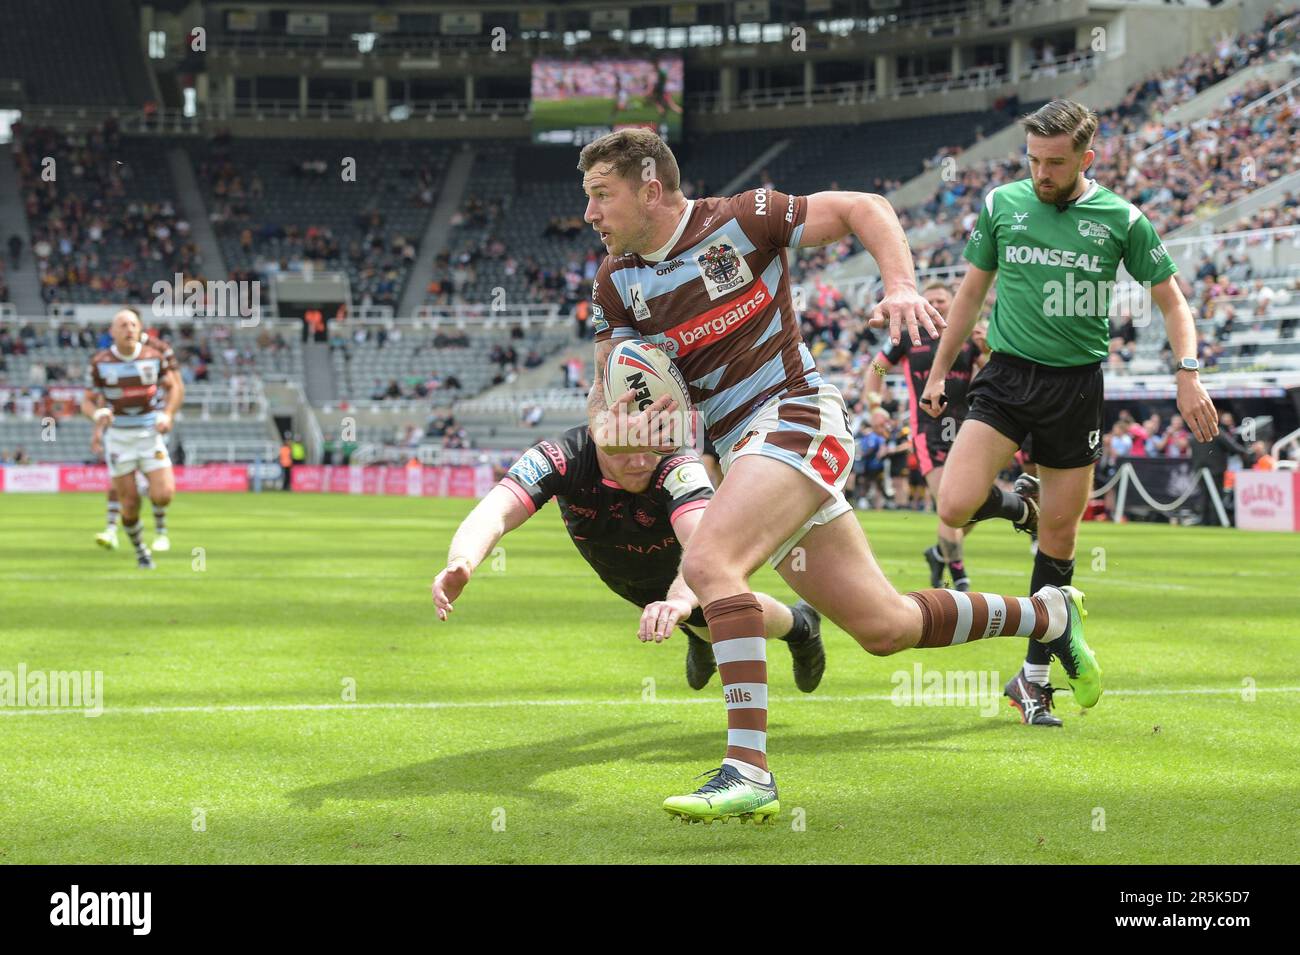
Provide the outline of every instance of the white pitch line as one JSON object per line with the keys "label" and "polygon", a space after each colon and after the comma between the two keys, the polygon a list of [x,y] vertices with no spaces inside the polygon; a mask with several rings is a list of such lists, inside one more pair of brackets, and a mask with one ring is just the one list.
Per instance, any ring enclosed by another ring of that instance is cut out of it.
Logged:
{"label": "white pitch line", "polygon": [[[718,701],[711,696],[704,698],[673,698],[647,702],[640,699],[598,700],[563,699],[535,700],[451,701],[296,704],[255,704],[104,707],[100,715],[147,715],[201,713],[321,712],[355,710],[401,710],[492,709],[522,707],[580,707],[716,705]],[[1132,696],[1239,695],[1244,687],[1202,687],[1190,688],[1108,690],[1106,696]],[[771,704],[893,702],[894,694],[864,694],[847,696],[771,697]],[[0,707],[0,716],[83,715],[85,708],[61,707],[10,709]],[[1253,688],[1255,693],[1300,693],[1300,686]],[[925,699],[968,700],[967,696],[947,694],[942,697],[927,695]],[[1067,687],[1056,692],[1070,693]]]}

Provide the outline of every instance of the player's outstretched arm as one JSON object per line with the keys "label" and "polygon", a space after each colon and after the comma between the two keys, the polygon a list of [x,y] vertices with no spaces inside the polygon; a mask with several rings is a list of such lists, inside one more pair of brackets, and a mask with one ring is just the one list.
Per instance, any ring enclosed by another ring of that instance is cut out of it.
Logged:
{"label": "player's outstretched arm", "polygon": [[835,191],[817,193],[807,197],[807,209],[800,247],[822,246],[842,239],[851,233],[857,236],[879,266],[885,297],[873,310],[869,324],[873,327],[888,327],[891,342],[897,344],[902,334],[906,334],[916,346],[920,344],[919,329],[923,328],[936,339],[944,325],[944,318],[918,293],[912,256],[905,233],[889,201],[878,194]]}
{"label": "player's outstretched arm", "polygon": [[[699,604],[697,597],[685,582],[679,571],[670,585],[663,601],[652,602],[643,609],[638,631],[638,639],[644,642],[662,642],[670,637],[678,622],[688,617]],[[673,521],[673,530],[684,552],[702,516],[704,508],[697,508],[684,512]]]}
{"label": "player's outstretched arm", "polygon": [[[1192,314],[1175,276],[1171,275],[1163,281],[1151,286],[1151,297],[1162,313],[1168,338],[1175,362],[1185,358],[1197,358],[1196,336]],[[1199,442],[1208,442],[1219,432],[1217,411],[1196,372],[1174,371],[1177,393],[1176,401],[1180,413]]]}
{"label": "player's outstretched arm", "polygon": [[944,331],[935,352],[927,381],[919,402],[922,409],[934,417],[939,417],[945,405],[944,382],[958,354],[977,323],[982,306],[996,275],[996,271],[987,271],[970,264],[950,308],[948,326]]}
{"label": "player's outstretched arm", "polygon": [[434,578],[432,592],[439,620],[446,620],[477,566],[495,547],[504,535],[524,523],[531,515],[527,508],[507,489],[498,485],[485,496],[458,527],[450,545],[447,566]]}

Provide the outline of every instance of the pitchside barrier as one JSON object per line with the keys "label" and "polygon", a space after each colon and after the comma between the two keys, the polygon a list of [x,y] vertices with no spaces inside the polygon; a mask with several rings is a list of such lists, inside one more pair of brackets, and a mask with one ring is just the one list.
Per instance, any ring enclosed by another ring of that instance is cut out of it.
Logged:
{"label": "pitchside barrier", "polygon": [[[291,471],[291,487],[296,492],[439,497],[480,498],[488,493],[494,482],[493,467],[485,464],[412,467],[372,467],[297,465]],[[41,464],[0,466],[0,493],[106,492],[110,483],[106,466],[78,466]],[[255,466],[216,464],[195,467],[179,466],[174,468],[177,493],[210,491],[237,492],[278,489],[280,483],[271,480]]]}
{"label": "pitchside barrier", "polygon": [[[1231,525],[1222,495],[1212,473],[1206,468],[1194,469],[1187,459],[1124,457],[1109,480],[1093,490],[1091,496],[1095,501],[1115,490],[1113,514],[1121,522],[1133,517],[1146,518],[1155,513],[1170,519],[1198,516],[1202,524]],[[1289,470],[1270,471],[1240,470],[1229,474],[1236,528],[1251,530],[1300,531],[1300,472]]]}

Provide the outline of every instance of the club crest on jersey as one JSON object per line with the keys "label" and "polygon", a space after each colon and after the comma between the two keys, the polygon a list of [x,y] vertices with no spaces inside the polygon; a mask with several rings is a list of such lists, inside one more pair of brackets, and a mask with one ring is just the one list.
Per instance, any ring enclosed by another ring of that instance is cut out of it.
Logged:
{"label": "club crest on jersey", "polygon": [[656,518],[638,507],[634,513],[635,520],[644,527],[650,527],[655,523]]}
{"label": "club crest on jersey", "polygon": [[702,252],[696,254],[695,258],[701,271],[706,288],[711,299],[716,299],[753,281],[753,274],[744,258],[737,251],[734,243],[724,232]]}

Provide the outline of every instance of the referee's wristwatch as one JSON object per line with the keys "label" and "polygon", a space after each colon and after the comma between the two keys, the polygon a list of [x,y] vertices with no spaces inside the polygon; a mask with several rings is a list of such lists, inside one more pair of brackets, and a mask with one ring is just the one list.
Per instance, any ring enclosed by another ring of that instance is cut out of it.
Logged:
{"label": "referee's wristwatch", "polygon": [[1198,359],[1193,357],[1186,357],[1179,360],[1174,369],[1174,372],[1185,371],[1195,373],[1199,372],[1201,365]]}

